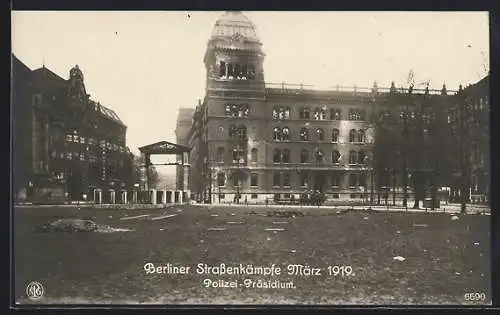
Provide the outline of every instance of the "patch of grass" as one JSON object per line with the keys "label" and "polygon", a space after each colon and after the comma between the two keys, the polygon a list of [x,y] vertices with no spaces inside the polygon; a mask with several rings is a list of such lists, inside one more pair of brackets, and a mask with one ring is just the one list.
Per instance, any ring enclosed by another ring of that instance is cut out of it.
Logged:
{"label": "patch of grass", "polygon": [[[445,214],[365,212],[350,211],[332,216],[330,212],[298,209],[304,216],[285,217],[278,219],[289,223],[278,226],[284,231],[264,231],[274,227],[275,216],[267,216],[267,210],[250,207],[244,211],[240,209],[187,206],[175,217],[152,221],[151,217],[174,213],[176,209],[115,210],[103,209],[15,209],[15,274],[16,296],[21,300],[25,300],[25,285],[31,281],[39,281],[45,286],[45,298],[39,302],[59,302],[64,301],[154,303],[229,303],[234,300],[243,303],[281,303],[378,304],[465,304],[464,294],[470,292],[484,292],[490,301],[490,255],[489,216],[467,215],[453,221]],[[244,281],[244,276],[202,276],[195,273],[197,263],[212,265],[252,264],[256,266],[276,265],[282,267],[282,275],[272,278],[265,276],[246,276],[253,279],[289,281],[293,279],[296,289],[218,288],[206,288],[201,284],[205,278]],[[33,229],[39,225],[60,218],[81,218],[92,217],[96,223],[135,231],[122,233],[35,233]],[[169,275],[145,274],[143,267],[146,262],[163,265],[168,263],[192,267],[189,275]],[[287,264],[302,264],[322,268],[322,276],[291,276],[286,274]],[[329,276],[326,269],[329,265],[351,266],[354,276]],[[119,220],[125,216],[145,216],[131,220]],[[225,227],[226,231],[206,231],[215,227]],[[407,259],[402,262],[393,260],[393,256],[402,256]],[[227,221],[237,221],[243,224],[228,224]]]}

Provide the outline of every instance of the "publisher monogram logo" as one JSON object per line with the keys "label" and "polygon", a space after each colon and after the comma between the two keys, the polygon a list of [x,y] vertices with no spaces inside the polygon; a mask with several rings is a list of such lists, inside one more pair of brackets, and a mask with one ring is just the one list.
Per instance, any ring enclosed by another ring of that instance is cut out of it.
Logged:
{"label": "publisher monogram logo", "polygon": [[42,297],[44,293],[44,289],[42,285],[38,282],[34,281],[29,283],[26,289],[26,293],[30,300],[37,300],[41,298]]}

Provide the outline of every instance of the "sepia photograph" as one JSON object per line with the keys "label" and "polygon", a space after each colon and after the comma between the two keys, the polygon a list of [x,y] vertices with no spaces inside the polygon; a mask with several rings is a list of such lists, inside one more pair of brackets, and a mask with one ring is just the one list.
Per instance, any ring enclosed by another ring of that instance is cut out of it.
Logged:
{"label": "sepia photograph", "polygon": [[23,305],[324,305],[491,305],[490,76],[489,12],[329,11],[11,11],[11,94],[12,304]]}

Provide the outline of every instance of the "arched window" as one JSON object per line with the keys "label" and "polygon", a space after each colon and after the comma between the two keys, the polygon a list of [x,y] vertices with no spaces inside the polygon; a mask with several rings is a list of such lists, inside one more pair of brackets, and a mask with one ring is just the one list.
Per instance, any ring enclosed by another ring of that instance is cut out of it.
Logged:
{"label": "arched window", "polygon": [[273,152],[273,163],[280,163],[281,161],[281,151],[279,149],[275,149]]}
{"label": "arched window", "polygon": [[349,132],[349,142],[354,143],[352,142],[356,142],[357,138],[356,136],[357,136],[356,130],[352,129]]}
{"label": "arched window", "polygon": [[332,131],[332,142],[337,143],[339,140],[339,130],[335,128]]}
{"label": "arched window", "polygon": [[225,186],[225,180],[226,182],[225,174],[221,172],[217,174],[217,182],[219,187],[224,186]]}
{"label": "arched window", "polygon": [[258,150],[255,148],[254,147],[251,151],[251,161],[254,162],[258,162]]}
{"label": "arched window", "polygon": [[248,104],[240,104],[238,111],[238,117],[243,118],[247,118],[249,116],[249,112],[250,108]]}
{"label": "arched window", "polygon": [[273,108],[273,119],[281,120],[285,120],[289,119],[290,115],[290,107],[282,107],[278,106]]}
{"label": "arched window", "polygon": [[317,139],[319,141],[324,141],[324,130],[322,128],[318,128],[316,131]]}
{"label": "arched window", "polygon": [[284,149],[282,152],[282,163],[290,163],[290,151],[288,149]]}
{"label": "arched window", "polygon": [[273,130],[273,140],[278,141],[281,139],[281,132],[280,128],[276,127],[274,127]]}
{"label": "arched window", "polygon": [[365,141],[365,131],[363,130],[359,130],[358,133],[358,137],[357,141],[360,143],[364,143]]}
{"label": "arched window", "polygon": [[357,152],[355,151],[350,151],[349,156],[349,164],[356,164],[357,162]]}
{"label": "arched window", "polygon": [[367,160],[366,162],[366,156],[364,152],[363,151],[359,151],[358,154],[358,164],[366,164]]}
{"label": "arched window", "polygon": [[288,141],[289,139],[290,131],[288,127],[283,127],[281,135],[282,135],[282,140],[284,141]]}
{"label": "arched window", "polygon": [[316,152],[316,162],[318,163],[322,163],[324,160],[324,153],[321,149],[317,149]]}
{"label": "arched window", "polygon": [[226,78],[226,63],[223,61],[220,62],[220,68],[219,66],[220,71],[219,76],[221,79],[224,78]]}
{"label": "arched window", "polygon": [[304,141],[308,141],[309,139],[309,134],[307,128],[302,128],[300,131],[300,140]]}
{"label": "arched window", "polygon": [[299,117],[301,119],[309,119],[310,117],[310,111],[308,107],[302,107],[300,108]]}
{"label": "arched window", "polygon": [[300,158],[300,162],[303,163],[308,163],[309,161],[309,151],[305,149],[304,149],[302,150],[301,151]]}
{"label": "arched window", "polygon": [[341,158],[339,151],[335,150],[333,150],[332,153],[332,160],[333,164],[339,164],[340,162],[340,156]]}
{"label": "arched window", "polygon": [[223,147],[219,147],[217,153],[217,162],[224,162],[225,149]]}

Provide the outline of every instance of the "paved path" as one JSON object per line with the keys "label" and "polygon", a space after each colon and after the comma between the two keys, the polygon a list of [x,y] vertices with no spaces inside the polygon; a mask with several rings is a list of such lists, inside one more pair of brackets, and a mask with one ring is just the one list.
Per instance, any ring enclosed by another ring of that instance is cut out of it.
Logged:
{"label": "paved path", "polygon": [[[413,212],[420,213],[424,212],[433,213],[460,213],[461,208],[460,204],[449,204],[441,205],[439,209],[433,210],[427,209],[413,209],[410,205],[407,209],[401,206],[375,206],[365,205],[361,206],[339,205],[329,205],[317,206],[305,205],[301,206],[279,205],[270,204],[272,205],[250,204],[247,205],[243,204],[196,204],[199,206],[214,208],[221,207],[244,208],[258,208],[281,209],[326,209],[337,210],[342,209],[365,210],[385,211],[402,212]],[[484,213],[489,215],[491,210],[488,206],[474,205],[467,205],[467,214],[471,214]]]}

